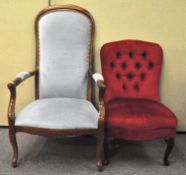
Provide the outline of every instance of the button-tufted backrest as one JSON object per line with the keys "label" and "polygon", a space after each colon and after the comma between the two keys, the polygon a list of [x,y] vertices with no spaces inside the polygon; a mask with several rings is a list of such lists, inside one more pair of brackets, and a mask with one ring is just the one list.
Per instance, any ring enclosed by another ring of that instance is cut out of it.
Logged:
{"label": "button-tufted backrest", "polygon": [[104,45],[101,50],[101,57],[102,71],[105,81],[106,86],[107,86],[104,98],[105,102],[107,102],[115,98],[142,98],[151,99],[156,101],[160,101],[159,90],[159,86],[161,70],[162,60],[163,55],[162,48],[158,44],[144,41],[136,40],[124,40],[120,41],[112,42]]}

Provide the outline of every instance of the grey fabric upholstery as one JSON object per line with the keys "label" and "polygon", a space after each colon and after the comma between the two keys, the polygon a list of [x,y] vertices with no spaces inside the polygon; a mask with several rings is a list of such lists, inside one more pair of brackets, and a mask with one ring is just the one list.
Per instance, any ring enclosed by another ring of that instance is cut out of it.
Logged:
{"label": "grey fabric upholstery", "polygon": [[92,77],[94,80],[96,82],[100,80],[104,81],[104,79],[102,75],[103,74],[98,73],[94,73],[92,76]]}
{"label": "grey fabric upholstery", "polygon": [[24,71],[19,73],[16,75],[16,78],[21,78],[19,79],[24,80],[28,78],[28,76],[29,78],[31,74],[29,73],[31,72]]}
{"label": "grey fabric upholstery", "polygon": [[40,52],[39,75],[39,86],[40,98],[67,97],[77,98],[82,99],[86,99],[87,89],[87,75],[89,63],[89,57],[91,33],[91,22],[89,18],[80,12],[74,11],[63,10],[63,11],[58,10],[58,11],[48,13],[42,16],[39,21],[39,47]]}
{"label": "grey fabric upholstery", "polygon": [[20,111],[16,116],[15,126],[24,126],[40,128],[57,129],[72,129],[89,128],[96,129],[97,127],[99,114],[92,104],[88,101],[83,99],[63,98],[44,98],[46,99],[42,99],[36,100],[32,102]]}

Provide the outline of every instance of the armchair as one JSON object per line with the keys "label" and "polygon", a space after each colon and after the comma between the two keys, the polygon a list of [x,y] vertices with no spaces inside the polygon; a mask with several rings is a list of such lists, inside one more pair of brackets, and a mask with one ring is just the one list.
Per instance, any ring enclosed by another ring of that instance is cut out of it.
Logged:
{"label": "armchair", "polygon": [[160,102],[159,87],[163,53],[161,46],[155,43],[137,40],[123,40],[105,44],[101,50],[101,59],[102,71],[104,79],[99,75],[98,79],[106,86],[103,98],[105,109],[105,139],[104,143],[105,163],[108,163],[108,143],[107,138],[110,137],[135,141],[143,141],[164,138],[167,144],[167,147],[165,152],[163,161],[166,166],[170,164],[168,159],[174,145],[174,138],[176,134],[177,118],[173,112]]}
{"label": "armchair", "polygon": [[[29,72],[23,72],[17,75],[16,79],[8,84],[8,87],[11,95],[8,110],[9,136],[13,151],[12,166],[16,168],[18,157],[18,148],[16,138],[16,132],[24,132],[48,137],[79,136],[88,134],[92,134],[97,137],[96,160],[97,167],[100,172],[102,169],[102,161],[104,122],[104,118],[103,116],[104,110],[100,104],[99,113],[92,104],[93,100],[93,83],[91,77],[92,75],[89,73],[93,66],[93,50],[94,28],[94,21],[90,13],[84,9],[80,7],[72,5],[54,5],[42,10],[38,15],[35,21],[36,51],[36,70]],[[25,107],[19,112],[15,114],[16,94],[16,89],[18,85],[31,76],[35,76],[35,95],[36,99]]]}

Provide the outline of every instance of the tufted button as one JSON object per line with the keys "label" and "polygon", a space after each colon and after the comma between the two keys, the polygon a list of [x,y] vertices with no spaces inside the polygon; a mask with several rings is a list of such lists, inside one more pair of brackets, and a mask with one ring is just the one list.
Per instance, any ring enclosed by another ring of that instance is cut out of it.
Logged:
{"label": "tufted button", "polygon": [[127,63],[126,62],[122,62],[121,65],[122,69],[126,69],[127,65]]}
{"label": "tufted button", "polygon": [[114,62],[113,61],[110,63],[110,67],[113,68],[116,66]]}
{"label": "tufted button", "polygon": [[123,90],[127,90],[127,86],[124,82],[122,86]]}
{"label": "tufted button", "polygon": [[142,66],[140,62],[136,62],[135,64],[135,68],[138,69],[140,69]]}
{"label": "tufted button", "polygon": [[133,58],[134,54],[131,50],[129,53],[129,57],[132,58]]}
{"label": "tufted button", "polygon": [[151,60],[148,65],[148,68],[151,69],[154,67],[154,64]]}
{"label": "tufted button", "polygon": [[131,80],[136,76],[134,74],[130,72],[131,73],[129,73],[126,75],[129,80]]}
{"label": "tufted button", "polygon": [[119,58],[121,57],[121,54],[118,50],[116,53],[116,57]]}
{"label": "tufted button", "polygon": [[117,72],[116,77],[119,81],[121,79],[121,75],[118,73]]}
{"label": "tufted button", "polygon": [[137,82],[134,86],[134,90],[137,91],[139,91],[139,84]]}
{"label": "tufted button", "polygon": [[145,73],[141,73],[140,76],[141,80],[144,80],[146,76],[146,74]]}
{"label": "tufted button", "polygon": [[147,55],[147,53],[146,52],[142,52],[141,56],[145,59],[146,59]]}

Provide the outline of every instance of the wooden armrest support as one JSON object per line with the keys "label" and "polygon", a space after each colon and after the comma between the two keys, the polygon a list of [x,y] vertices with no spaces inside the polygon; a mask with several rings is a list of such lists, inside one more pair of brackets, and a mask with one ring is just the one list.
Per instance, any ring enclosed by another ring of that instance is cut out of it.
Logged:
{"label": "wooden armrest support", "polygon": [[98,88],[99,88],[99,115],[98,126],[98,130],[102,130],[99,132],[103,133],[104,127],[105,111],[104,103],[103,98],[106,87],[106,85],[104,83],[104,79],[102,75],[98,73],[96,73],[92,75],[92,77],[96,83]]}
{"label": "wooden armrest support", "polygon": [[[103,98],[106,87],[105,83],[104,85],[104,80],[102,75],[97,73],[95,74],[93,74],[92,77],[96,83],[99,89],[99,115],[98,122],[97,139],[98,145],[97,149],[100,150],[102,150],[102,148],[104,140],[105,123],[105,108]],[[98,161],[100,159],[101,155],[99,155],[98,152],[96,155]]]}
{"label": "wooden armrest support", "polygon": [[97,81],[97,85],[99,89],[99,95],[98,93],[99,97],[99,101],[102,105],[103,103],[103,98],[105,91],[106,87],[103,81],[102,80],[98,80],[100,81]]}
{"label": "wooden armrest support", "polygon": [[100,88],[105,89],[106,87],[106,86],[103,80],[98,80],[96,83],[99,89]]}
{"label": "wooden armrest support", "polygon": [[10,97],[8,111],[8,118],[9,124],[10,124],[14,123],[15,119],[15,112],[16,96],[16,87],[25,80],[30,77],[37,74],[38,72],[37,68],[36,70],[29,72],[23,72],[19,73],[13,81],[9,83],[8,84],[7,86],[10,92]]}

